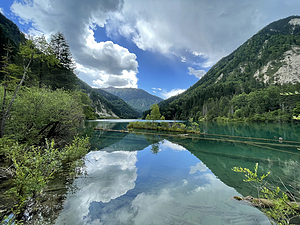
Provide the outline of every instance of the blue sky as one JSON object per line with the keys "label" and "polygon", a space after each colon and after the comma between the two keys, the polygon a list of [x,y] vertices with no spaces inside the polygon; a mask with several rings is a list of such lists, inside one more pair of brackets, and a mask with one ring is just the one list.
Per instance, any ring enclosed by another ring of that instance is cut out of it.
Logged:
{"label": "blue sky", "polygon": [[0,5],[1,12],[19,26],[20,30],[34,36],[45,34],[47,38],[58,31],[63,32],[70,46],[73,57],[76,62],[78,75],[82,80],[94,87],[109,87],[107,86],[141,88],[164,99],[182,92],[194,84],[219,60],[230,53],[258,31],[271,22],[289,16],[299,14],[300,0],[197,0],[90,0],[86,1],[78,0],[1,0]]}

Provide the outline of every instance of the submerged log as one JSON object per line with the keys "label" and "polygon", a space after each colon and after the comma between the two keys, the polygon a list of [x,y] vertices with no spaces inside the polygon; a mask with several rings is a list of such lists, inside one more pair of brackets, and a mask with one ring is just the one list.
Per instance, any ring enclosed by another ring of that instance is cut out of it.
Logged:
{"label": "submerged log", "polygon": [[[239,201],[244,201],[253,206],[261,208],[270,208],[274,207],[275,204],[274,203],[272,200],[261,198],[255,198],[251,196],[244,197],[234,196],[233,198]],[[295,210],[296,210],[300,212],[300,202],[288,201],[290,202],[286,202],[290,207],[294,206],[296,203],[297,207]]]}
{"label": "submerged log", "polygon": [[114,132],[129,133],[132,131],[124,130],[116,130],[110,129],[100,128],[102,127],[98,128],[96,127],[92,129],[97,130],[110,131]]}

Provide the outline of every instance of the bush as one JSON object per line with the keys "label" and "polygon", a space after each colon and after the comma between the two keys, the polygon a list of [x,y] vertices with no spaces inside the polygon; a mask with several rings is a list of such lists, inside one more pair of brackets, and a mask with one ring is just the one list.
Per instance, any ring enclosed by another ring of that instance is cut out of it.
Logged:
{"label": "bush", "polygon": [[16,99],[11,110],[11,116],[7,122],[6,129],[7,134],[13,134],[15,139],[22,142],[26,142],[30,145],[33,144],[37,144],[46,139],[55,139],[59,140],[63,138],[65,139],[73,137],[76,134],[78,126],[84,117],[81,104],[77,98],[71,96],[71,94],[63,90],[59,90],[53,91],[49,89],[29,88],[31,89],[26,88],[20,92],[20,94]]}
{"label": "bush", "polygon": [[[286,193],[290,193],[288,189],[285,193],[278,187],[275,188],[268,184],[265,180],[270,174],[270,172],[261,176],[258,176],[258,162],[256,164],[253,171],[247,168],[236,167],[232,168],[233,171],[238,172],[244,173],[245,177],[244,182],[252,182],[257,189],[258,195],[258,199],[254,200],[260,202],[252,202],[256,204],[261,203],[262,210],[269,218],[271,223],[273,224],[273,220],[277,224],[286,225],[290,224],[291,220],[294,218],[300,218],[299,207],[295,199],[291,200],[288,197]],[[244,198],[235,197],[235,199],[241,200]],[[263,201],[269,203],[266,205],[264,205]]]}
{"label": "bush", "polygon": [[28,206],[32,207],[39,202],[39,198],[43,191],[43,190],[51,179],[64,168],[64,171],[68,171],[68,175],[73,175],[76,171],[76,166],[81,165],[81,158],[86,155],[89,149],[89,138],[85,138],[75,137],[71,144],[62,149],[55,148],[55,141],[50,142],[46,141],[46,148],[22,145],[16,142],[10,147],[7,146],[5,151],[9,159],[13,162],[14,168],[13,186],[6,194],[14,201],[15,206],[12,211],[15,217],[10,220],[16,219],[17,224],[21,221],[26,209],[28,209]]}

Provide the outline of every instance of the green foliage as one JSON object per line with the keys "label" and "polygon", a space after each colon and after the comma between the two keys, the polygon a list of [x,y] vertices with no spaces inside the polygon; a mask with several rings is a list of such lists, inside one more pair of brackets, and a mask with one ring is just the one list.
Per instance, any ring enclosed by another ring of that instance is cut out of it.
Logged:
{"label": "green foliage", "polygon": [[16,219],[16,222],[22,222],[22,218],[27,207],[30,205],[32,207],[39,204],[39,198],[42,194],[44,189],[49,181],[59,172],[66,171],[71,175],[76,172],[76,167],[81,165],[81,158],[86,155],[90,147],[89,142],[89,138],[81,138],[76,136],[71,144],[62,149],[55,148],[55,141],[50,142],[46,141],[45,147],[40,147],[21,145],[16,142],[10,146],[5,145],[5,151],[8,158],[13,162],[15,174],[13,178],[14,186],[6,193],[8,197],[14,201],[15,206],[12,211],[15,217],[10,220]]}
{"label": "green foliage", "polygon": [[[86,118],[96,118],[87,94],[81,91],[74,91],[77,80],[75,73],[75,64],[66,41],[61,33],[54,35],[50,44],[46,40],[44,36],[25,41],[24,35],[18,31],[14,33],[15,25],[0,13],[0,75],[1,85],[0,89],[1,111],[1,118],[0,159],[12,163],[11,170],[13,174],[13,186],[6,194],[16,203],[12,210],[14,217],[9,219],[11,224],[22,224],[24,212],[31,214],[30,210],[34,210],[48,182],[56,175],[62,172],[67,175],[72,175],[76,173],[76,167],[81,166],[83,162],[81,158],[89,151],[89,139],[76,136],[71,144],[67,144],[77,132],[78,127],[83,118],[84,111]],[[20,34],[19,39],[15,36]],[[4,131],[6,127],[6,136]],[[50,86],[51,88],[44,88]]]}
{"label": "green foliage", "polygon": [[[51,52],[47,51],[50,48],[44,48],[44,44],[43,39],[37,39],[33,40],[28,40],[23,44],[20,45],[18,54],[22,57],[23,65],[22,77],[19,82],[14,76],[13,72],[16,72],[15,68],[18,66],[14,66],[9,63],[9,59],[11,52],[9,47],[7,47],[7,56],[3,58],[3,67],[4,67],[1,71],[4,75],[2,84],[4,88],[3,90],[2,105],[1,110],[0,133],[0,137],[3,137],[5,135],[5,131],[6,121],[10,113],[11,108],[17,95],[19,90],[23,84],[28,73],[30,69],[30,66],[33,60],[37,58],[41,60],[49,60],[49,64],[55,64],[56,60],[52,55]],[[10,99],[7,99],[7,92],[12,90],[13,94]],[[45,51],[43,52],[39,51],[36,44],[40,44],[39,47]],[[11,86],[17,81],[18,84],[10,90]],[[6,102],[10,102],[7,105]]]}
{"label": "green foliage", "polygon": [[258,163],[256,163],[254,169],[254,171],[249,170],[251,169],[239,167],[234,167],[232,170],[236,172],[240,172],[245,173],[246,180],[245,178],[243,181],[248,182],[255,181],[253,182],[261,183],[263,179],[270,175],[270,172],[266,173],[268,174],[263,174],[262,176],[258,177],[257,173],[258,169]]}
{"label": "green foliage", "polygon": [[186,126],[185,124],[181,123],[170,123],[163,121],[158,123],[137,121],[135,122],[130,122],[127,126],[127,127],[129,130],[136,129],[145,129],[152,130],[167,131],[176,132],[193,133],[200,134],[200,131],[198,123],[195,122],[194,127],[192,126]]}
{"label": "green foliage", "polygon": [[4,40],[9,38],[15,45],[18,45],[25,39],[24,34],[21,33],[17,25],[12,22],[12,21],[8,19],[1,13],[0,14],[0,30],[1,30],[3,34],[3,38],[0,42],[1,43],[5,43],[6,40]]}
{"label": "green foliage", "polygon": [[62,161],[64,164],[68,164],[71,163],[84,156],[88,153],[88,149],[90,148],[89,139],[88,137],[83,137],[75,136],[73,140],[72,144],[66,146],[61,153]]}
{"label": "green foliage", "polygon": [[[193,120],[192,118],[188,121],[191,122],[191,126],[186,126],[185,124],[181,123],[173,123],[172,127],[168,122],[164,121],[165,119],[163,115],[162,117],[159,111],[159,105],[155,104],[151,106],[152,109],[150,115],[148,114],[146,117],[146,122],[137,121],[135,122],[130,122],[128,126],[126,127],[129,129],[145,129],[154,130],[167,131],[180,132],[195,133],[199,134],[200,133],[200,129],[198,123],[194,122],[192,122]],[[163,120],[159,122],[155,122],[155,120],[159,120]]]}
{"label": "green foliage", "polygon": [[64,35],[60,32],[55,33],[57,34],[51,35],[50,45],[53,52],[56,57],[59,61],[60,66],[65,68],[70,71],[74,72],[75,68],[76,70],[76,65],[74,60],[73,60],[69,45],[68,45]]}
{"label": "green foliage", "polygon": [[53,148],[53,142],[46,148],[42,150],[40,147],[34,147],[32,146],[28,148],[22,145],[16,144],[10,148],[9,157],[14,164],[15,170],[14,183],[14,187],[10,189],[7,193],[10,198],[16,203],[15,207],[13,211],[16,219],[21,220],[25,209],[30,202],[32,202],[31,199],[37,199],[38,195],[40,195],[43,188],[45,187],[49,180],[53,178],[54,173],[60,169],[61,163],[59,159],[59,151]]}
{"label": "green foliage", "polygon": [[93,120],[97,119],[97,114],[96,114],[94,109],[91,107],[92,103],[92,100],[88,97],[87,93],[84,92],[84,90],[77,90],[72,92],[72,96],[74,97],[76,96],[78,102],[81,102],[81,107],[82,107],[85,118],[85,119],[89,120]]}
{"label": "green foliage", "polygon": [[83,117],[82,109],[80,101],[76,97],[76,93],[73,97],[72,94],[62,90],[53,91],[46,88],[41,89],[37,88],[24,88],[16,99],[11,111],[9,120],[7,122],[7,134],[13,134],[15,139],[18,140],[25,141],[31,144],[34,143],[38,143],[46,138],[50,139],[54,138],[59,139],[63,137],[72,137],[77,132],[77,128]]}
{"label": "green foliage", "polygon": [[293,110],[293,119],[300,120],[300,101],[296,103],[296,106]]}
{"label": "green foliage", "polygon": [[[78,79],[75,73],[75,63],[73,59],[68,45],[63,35],[59,32],[51,36],[51,40],[50,43],[47,42],[44,36],[36,38],[40,42],[37,44],[35,44],[40,53],[45,56],[47,52],[51,52],[51,59],[47,58],[45,59],[43,58],[35,60],[32,63],[31,69],[32,73],[30,80],[33,84],[37,82],[40,88],[44,85],[49,86],[54,90],[59,88],[63,88],[69,90],[74,90]],[[51,60],[56,60],[56,62],[51,64]]]}
{"label": "green foliage", "polygon": [[[243,180],[246,182],[252,182],[259,185],[257,187],[258,192],[263,193],[259,196],[268,200],[269,204],[272,204],[269,209],[262,209],[263,212],[271,219],[277,223],[275,224],[285,225],[290,224],[291,220],[296,217],[300,217],[298,204],[295,202],[291,202],[287,195],[277,186],[274,190],[267,186],[267,182],[263,182],[265,178],[269,176],[271,172],[267,172],[269,173],[258,176],[258,163],[256,163],[253,171],[247,168],[237,167],[232,168],[233,171],[238,172],[245,173],[246,179]],[[261,202],[253,202],[258,204]]]}
{"label": "green foliage", "polygon": [[299,206],[294,202],[291,203],[287,195],[278,187],[274,190],[264,187],[262,191],[263,195],[263,197],[267,199],[272,201],[274,205],[271,209],[267,210],[263,210],[266,215],[270,218],[271,218],[276,222],[281,225],[286,225],[290,224],[292,218],[299,217],[299,212],[297,212]]}
{"label": "green foliage", "polygon": [[[51,86],[52,89],[63,88],[70,90],[74,89],[77,81],[77,77],[75,73],[75,68],[73,60],[68,46],[63,47],[60,45],[54,47],[52,44],[47,42],[44,36],[36,37],[36,38],[24,41],[18,48],[18,53],[12,52],[10,57],[13,61],[12,63],[25,70],[27,74],[26,81],[27,79],[26,86],[39,85],[40,88],[42,85]],[[66,51],[66,57],[62,57],[63,54],[64,56]],[[19,77],[22,73],[24,72],[19,72]],[[60,54],[56,53],[60,50]],[[2,54],[2,58],[6,55]]]}
{"label": "green foliage", "polygon": [[10,137],[6,135],[2,138],[0,138],[0,159],[4,158],[5,160],[8,157],[9,151],[8,151],[10,148],[11,147],[15,144],[15,140],[11,137],[13,136]]}
{"label": "green foliage", "polygon": [[151,109],[150,116],[151,120],[159,120],[161,116],[159,109],[159,106],[157,104],[153,104],[151,107]]}

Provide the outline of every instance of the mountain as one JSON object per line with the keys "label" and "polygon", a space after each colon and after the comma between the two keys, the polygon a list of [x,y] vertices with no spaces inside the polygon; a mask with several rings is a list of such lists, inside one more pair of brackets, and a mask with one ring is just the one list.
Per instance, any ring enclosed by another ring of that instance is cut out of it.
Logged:
{"label": "mountain", "polygon": [[104,90],[123,99],[125,101],[133,108],[139,112],[141,113],[151,108],[150,107],[150,106],[156,103],[163,101],[164,100],[156,96],[152,95],[145,91],[141,89],[129,88],[121,88],[107,87],[109,88],[105,88],[101,89]]}
{"label": "mountain", "polygon": [[139,112],[134,109],[121,98],[106,91],[101,89],[94,89],[115,106],[121,113],[121,118],[137,118],[141,116]]}
{"label": "mountain", "polygon": [[287,97],[284,93],[298,93],[300,87],[299,83],[300,79],[300,16],[292,16],[287,18],[279,20],[268,25],[248,40],[233,52],[219,61],[196,83],[180,95],[164,101],[159,104],[162,114],[168,119],[186,119],[191,117],[197,119],[203,118],[210,120],[222,117],[245,120],[246,117],[251,121],[280,120],[285,121],[290,119],[296,104],[300,99],[298,94],[291,94]]}
{"label": "mountain", "polygon": [[140,114],[133,109],[124,101],[120,98],[111,94],[100,89],[94,89],[87,84],[81,80],[80,81],[79,79],[78,84],[79,89],[83,89],[88,95],[89,97],[92,101],[92,106],[95,110],[95,111],[99,118],[138,118]]}
{"label": "mountain", "polygon": [[[0,58],[2,61],[2,58],[5,54],[4,46],[8,44],[13,47],[13,54],[16,55],[19,47],[19,44],[25,40],[25,37],[23,33],[21,32],[20,31],[17,25],[12,22],[11,20],[7,19],[4,15],[0,13]],[[0,66],[2,66],[1,62],[0,63]]]}
{"label": "mountain", "polygon": [[[0,13],[0,36],[3,37],[5,36],[7,38],[2,38],[5,40],[10,39],[11,44],[14,44],[18,46],[20,43],[21,42],[25,40],[25,37],[23,33],[21,33],[17,25],[12,22],[11,20],[7,19],[4,15]],[[6,42],[7,44],[7,41]]]}

